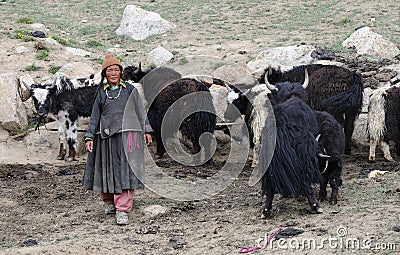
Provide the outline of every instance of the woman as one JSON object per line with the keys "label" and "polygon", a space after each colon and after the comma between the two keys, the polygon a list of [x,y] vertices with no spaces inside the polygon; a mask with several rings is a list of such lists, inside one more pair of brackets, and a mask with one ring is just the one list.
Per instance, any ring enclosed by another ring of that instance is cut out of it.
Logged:
{"label": "woman", "polygon": [[[150,146],[152,138],[149,132],[153,131],[147,123],[146,113],[144,109],[137,90],[130,84],[121,80],[122,68],[120,61],[111,54],[107,54],[102,65],[101,81],[99,85],[98,92],[94,102],[89,124],[85,137],[85,145],[88,156],[83,179],[83,188],[99,192],[105,205],[105,214],[116,214],[116,221],[118,225],[124,225],[128,223],[128,215],[132,207],[134,189],[143,189],[144,163],[144,141]],[[144,132],[144,139],[139,139]]]}

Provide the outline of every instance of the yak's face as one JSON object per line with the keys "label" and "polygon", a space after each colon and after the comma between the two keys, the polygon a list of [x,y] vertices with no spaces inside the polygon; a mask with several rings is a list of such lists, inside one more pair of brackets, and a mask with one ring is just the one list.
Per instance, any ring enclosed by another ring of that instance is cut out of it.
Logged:
{"label": "yak's face", "polygon": [[139,63],[139,67],[133,66],[128,66],[124,69],[121,77],[123,78],[121,79],[132,81],[136,83],[138,83],[147,73],[148,75],[148,71],[144,71],[141,69],[141,65]]}
{"label": "yak's face", "polygon": [[32,85],[30,91],[35,107],[36,110],[39,117],[46,117],[48,116],[51,104],[51,94],[52,90],[49,86],[43,85]]}
{"label": "yak's face", "polygon": [[300,83],[296,83],[284,82],[285,83],[280,83],[276,84],[277,90],[275,94],[275,99],[277,104],[284,102],[293,97],[297,97],[307,102],[307,95],[306,91],[302,86]]}

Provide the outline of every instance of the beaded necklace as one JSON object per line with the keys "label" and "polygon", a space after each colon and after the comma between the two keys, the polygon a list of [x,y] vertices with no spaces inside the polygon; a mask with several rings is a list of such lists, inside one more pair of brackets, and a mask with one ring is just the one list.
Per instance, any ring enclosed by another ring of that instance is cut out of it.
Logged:
{"label": "beaded necklace", "polygon": [[114,97],[110,96],[107,90],[105,91],[108,99],[112,99],[112,100],[120,98],[119,97],[121,92],[122,86],[119,87],[119,91],[117,95],[117,96]]}

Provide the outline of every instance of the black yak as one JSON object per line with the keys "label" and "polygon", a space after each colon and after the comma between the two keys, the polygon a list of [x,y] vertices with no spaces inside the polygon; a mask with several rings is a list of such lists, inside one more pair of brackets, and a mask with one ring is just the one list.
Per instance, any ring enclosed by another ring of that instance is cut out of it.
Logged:
{"label": "black yak", "polygon": [[354,121],[359,114],[362,106],[363,86],[362,79],[360,75],[346,68],[333,65],[310,64],[296,67],[288,71],[284,72],[270,68],[265,70],[265,74],[261,76],[260,83],[265,83],[265,75],[268,72],[268,81],[272,84],[280,82],[303,82],[305,68],[309,73],[309,85],[306,90],[308,95],[308,103],[314,110],[330,112],[344,128],[345,138],[345,154],[351,154],[351,140],[354,129]]}
{"label": "black yak", "polygon": [[326,189],[328,181],[332,190],[330,199],[330,202],[336,204],[339,196],[339,188],[342,184],[341,174],[342,174],[343,161],[342,157],[344,152],[345,142],[344,132],[342,127],[331,114],[327,113],[328,112],[315,111],[319,129],[317,138],[318,146],[318,155],[319,169],[322,176],[319,194],[319,198],[321,202],[327,199],[327,193]]}
{"label": "black yak", "polygon": [[[135,83],[135,86],[142,86],[145,100],[145,106],[147,106],[147,113],[150,124],[153,129],[157,147],[155,158],[161,158],[166,151],[165,147],[164,140],[175,135],[170,128],[164,128],[163,123],[173,121],[168,118],[174,118],[174,122],[179,123],[179,130],[184,138],[190,140],[193,146],[192,154],[197,154],[201,151],[200,138],[205,133],[213,134],[216,124],[216,113],[213,104],[211,95],[207,86],[198,80],[190,78],[182,78],[179,73],[168,67],[160,67],[155,69],[142,72],[149,72],[139,81],[140,85]],[[208,143],[205,141],[205,159],[211,159],[211,150]],[[124,77],[129,78],[129,70],[125,69]],[[190,94],[200,92],[198,96],[190,96]],[[164,119],[167,113],[168,119]],[[170,112],[175,109],[174,113]]]}
{"label": "black yak", "polygon": [[265,81],[268,88],[275,93],[275,103],[273,110],[276,126],[276,141],[273,155],[269,165],[268,152],[273,146],[272,133],[275,129],[271,128],[272,117],[268,116],[261,133],[261,143],[258,168],[262,175],[261,182],[262,195],[266,195],[265,206],[262,213],[262,217],[269,217],[271,213],[274,194],[280,194],[285,197],[291,197],[306,196],[314,212],[319,213],[323,212],[319,205],[312,188],[312,183],[319,183],[321,179],[318,165],[316,137],[318,133],[318,125],[315,113],[306,102],[307,100],[307,94],[305,90],[308,84],[308,78],[307,71],[305,71],[305,79],[303,84],[296,82],[285,82],[272,85]]}

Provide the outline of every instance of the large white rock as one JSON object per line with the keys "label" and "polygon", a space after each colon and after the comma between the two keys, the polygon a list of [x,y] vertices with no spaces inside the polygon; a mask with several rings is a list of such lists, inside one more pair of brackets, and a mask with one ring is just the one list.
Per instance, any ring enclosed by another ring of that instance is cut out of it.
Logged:
{"label": "large white rock", "polygon": [[169,61],[173,58],[173,54],[169,51],[161,46],[158,46],[158,47],[151,51],[148,55],[148,59],[149,63],[156,64],[154,65],[159,66],[163,65]]}
{"label": "large white rock", "polygon": [[175,25],[161,18],[161,16],[157,13],[144,10],[138,6],[132,5],[127,5],[124,11],[122,19],[120,25],[116,31],[116,34],[132,39],[137,40],[143,40],[149,36],[155,34],[160,34],[164,33],[169,30],[175,28]]}
{"label": "large white rock", "polygon": [[20,130],[26,127],[28,123],[26,111],[19,92],[19,85],[17,77],[15,73],[6,73],[4,74],[0,74],[0,124],[2,128],[11,132]]}
{"label": "large white rock", "polygon": [[241,89],[245,89],[253,87],[253,86],[259,82],[256,79],[251,73],[250,69],[248,68],[246,64],[228,64],[220,67],[216,69],[213,75],[213,77],[215,77],[223,80]]}
{"label": "large white rock", "polygon": [[371,27],[364,27],[357,30],[346,39],[342,44],[343,47],[348,48],[356,48],[357,54],[362,55],[368,55],[372,57],[381,58],[391,59],[400,54],[400,49],[393,43],[388,40],[386,40],[383,36],[372,31]]}
{"label": "large white rock", "polygon": [[291,69],[294,66],[309,64],[314,63],[315,59],[311,57],[311,53],[316,49],[314,46],[308,45],[301,45],[297,46],[278,47],[266,50],[262,52],[253,60],[247,63],[248,68],[250,69],[251,73],[257,76],[261,75],[266,67],[270,66],[274,68],[280,66],[283,71]]}
{"label": "large white rock", "polygon": [[72,62],[63,66],[57,71],[56,75],[57,77],[61,76],[65,76],[71,78],[89,78],[91,74],[95,74],[95,72],[94,68],[86,63],[80,62]]}

